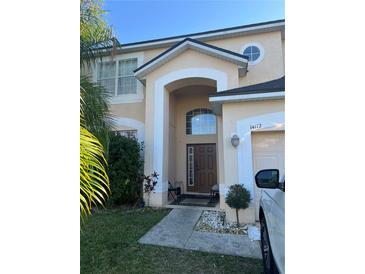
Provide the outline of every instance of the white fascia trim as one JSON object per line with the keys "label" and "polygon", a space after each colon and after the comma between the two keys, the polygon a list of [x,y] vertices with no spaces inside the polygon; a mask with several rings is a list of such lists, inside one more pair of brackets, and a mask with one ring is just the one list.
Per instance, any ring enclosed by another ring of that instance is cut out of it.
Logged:
{"label": "white fascia trim", "polygon": [[180,41],[187,37],[190,37],[196,39],[209,38],[219,36],[231,35],[233,34],[242,33],[260,30],[267,29],[275,27],[285,26],[285,22],[281,22],[279,23],[274,23],[266,25],[260,26],[250,27],[248,28],[231,30],[212,33],[207,34],[195,35],[188,35],[184,37],[176,38],[167,40],[143,43],[135,45],[125,46],[122,45],[121,49],[131,49],[143,47],[154,46],[162,45],[168,43],[172,43]]}
{"label": "white fascia trim", "polygon": [[168,61],[179,54],[188,49],[193,49],[224,60],[232,62],[238,65],[243,67],[247,67],[248,61],[247,59],[227,53],[202,45],[195,43],[191,41],[186,41],[163,56],[159,58],[140,70],[135,73],[135,76],[140,79],[140,78],[144,77],[147,73]]}
{"label": "white fascia trim", "polygon": [[260,93],[241,95],[233,95],[221,96],[211,97],[209,98],[209,102],[215,103],[222,102],[227,102],[244,101],[263,100],[278,99],[285,98],[285,93],[283,90],[282,92],[278,92]]}

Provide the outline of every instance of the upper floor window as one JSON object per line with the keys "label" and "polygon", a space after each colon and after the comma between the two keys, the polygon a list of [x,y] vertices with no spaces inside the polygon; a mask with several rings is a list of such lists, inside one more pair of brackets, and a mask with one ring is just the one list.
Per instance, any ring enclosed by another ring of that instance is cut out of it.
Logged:
{"label": "upper floor window", "polygon": [[115,94],[115,79],[116,67],[116,63],[115,61],[111,61],[109,62],[103,62],[98,64],[97,75],[97,83],[100,85],[104,86],[111,94]]}
{"label": "upper floor window", "polygon": [[214,113],[210,110],[205,108],[200,108],[192,110],[186,113],[186,134],[189,135],[199,135],[216,134],[216,117]]}
{"label": "upper floor window", "polygon": [[133,70],[137,68],[137,58],[132,58],[130,59],[126,59],[117,61],[110,61],[102,62],[97,64],[97,83],[103,86],[114,96],[122,95],[127,94],[137,94],[137,80],[133,74]]}
{"label": "upper floor window", "polygon": [[137,58],[121,60],[119,60],[118,86],[118,88],[117,95],[126,94],[135,94],[137,89],[137,80],[134,75],[133,70],[137,69]]}
{"label": "upper floor window", "polygon": [[249,64],[256,64],[260,62],[262,60],[264,52],[263,48],[260,44],[256,43],[249,43],[251,44],[246,44],[243,49],[243,53],[242,54],[248,57]]}

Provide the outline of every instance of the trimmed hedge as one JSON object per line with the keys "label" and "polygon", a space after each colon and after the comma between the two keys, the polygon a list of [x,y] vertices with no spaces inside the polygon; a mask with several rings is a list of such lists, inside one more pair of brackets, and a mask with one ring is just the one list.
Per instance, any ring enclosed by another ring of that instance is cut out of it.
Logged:
{"label": "trimmed hedge", "polygon": [[143,161],[141,157],[141,152],[142,148],[140,143],[137,140],[128,138],[113,132],[110,135],[110,139],[108,159],[108,173],[110,181],[111,194],[108,201],[109,206],[116,206],[124,204],[135,204],[141,196],[142,191],[143,173]]}

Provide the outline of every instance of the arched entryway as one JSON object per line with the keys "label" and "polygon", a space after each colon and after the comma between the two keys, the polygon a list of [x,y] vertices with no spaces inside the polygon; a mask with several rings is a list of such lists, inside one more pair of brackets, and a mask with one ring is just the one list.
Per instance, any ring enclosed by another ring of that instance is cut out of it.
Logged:
{"label": "arched entryway", "polygon": [[[221,71],[209,68],[192,68],[172,72],[165,75],[154,82],[154,90],[153,105],[154,110],[152,162],[152,166],[153,170],[160,174],[152,202],[153,205],[160,206],[167,203],[168,180],[181,181],[186,185],[187,171],[187,146],[188,142],[192,142],[193,138],[175,138],[181,134],[185,129],[185,117],[187,108],[180,107],[185,110],[176,112],[176,103],[179,99],[188,102],[190,96],[191,110],[198,108],[210,108],[210,106],[205,104],[203,98],[206,97],[206,102],[208,105],[208,93],[217,92],[227,89],[227,74]],[[214,137],[207,135],[205,140],[198,140],[197,143],[215,144],[216,150],[218,151],[218,142],[219,120],[217,123],[217,131]],[[180,126],[175,128],[172,121],[178,121]],[[197,100],[202,100],[202,104],[194,104],[194,98]],[[184,128],[181,127],[181,119],[183,119]],[[218,170],[218,160],[215,164]],[[203,192],[207,191],[204,187]],[[184,190],[189,191],[186,187]],[[176,130],[180,132],[172,132]]]}

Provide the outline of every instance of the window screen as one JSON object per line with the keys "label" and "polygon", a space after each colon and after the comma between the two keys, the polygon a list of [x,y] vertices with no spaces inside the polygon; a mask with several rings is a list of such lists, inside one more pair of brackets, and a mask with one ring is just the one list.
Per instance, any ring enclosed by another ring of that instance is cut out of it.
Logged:
{"label": "window screen", "polygon": [[113,60],[113,62],[103,62],[98,64],[97,75],[97,82],[98,84],[104,86],[113,96],[115,93],[115,80],[116,68],[116,64]]}
{"label": "window screen", "polygon": [[119,60],[118,86],[117,95],[128,94],[136,94],[137,88],[137,80],[134,75],[133,70],[137,69],[137,58],[121,60]]}

